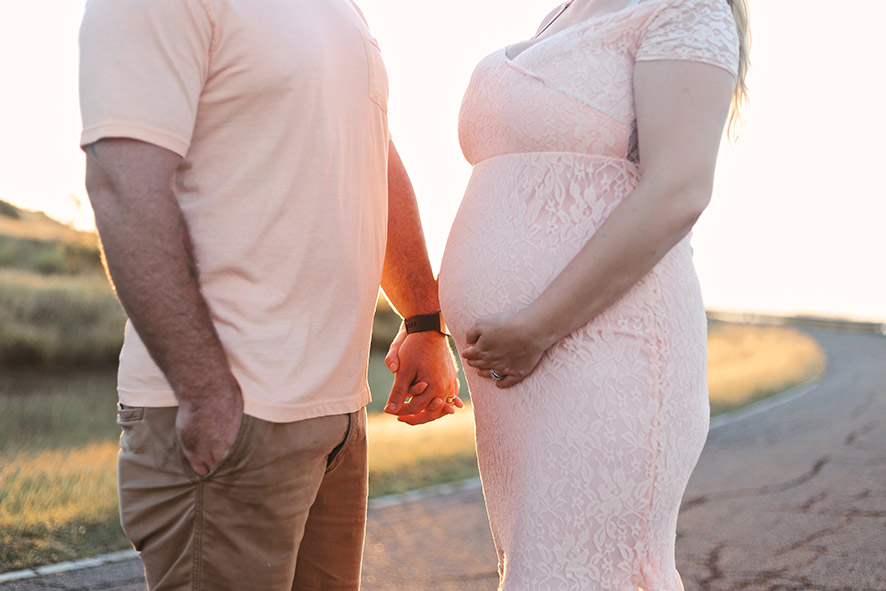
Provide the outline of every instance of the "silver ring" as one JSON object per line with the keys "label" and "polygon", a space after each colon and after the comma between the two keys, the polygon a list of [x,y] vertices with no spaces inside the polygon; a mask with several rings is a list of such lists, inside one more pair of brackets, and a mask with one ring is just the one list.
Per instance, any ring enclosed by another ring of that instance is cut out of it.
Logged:
{"label": "silver ring", "polygon": [[503,379],[505,377],[504,376],[497,373],[495,369],[490,369],[491,378],[495,381],[499,381]]}

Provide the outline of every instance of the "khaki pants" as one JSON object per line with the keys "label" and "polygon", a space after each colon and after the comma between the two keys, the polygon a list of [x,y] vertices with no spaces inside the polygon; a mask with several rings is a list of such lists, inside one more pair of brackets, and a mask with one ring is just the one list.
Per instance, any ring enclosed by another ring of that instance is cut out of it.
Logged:
{"label": "khaki pants", "polygon": [[246,415],[232,450],[212,472],[202,478],[196,475],[181,452],[174,429],[177,408],[122,407],[117,418],[123,430],[118,465],[121,525],[144,562],[148,588],[152,591],[353,591],[359,588],[367,500],[366,411],[283,424],[271,423]]}

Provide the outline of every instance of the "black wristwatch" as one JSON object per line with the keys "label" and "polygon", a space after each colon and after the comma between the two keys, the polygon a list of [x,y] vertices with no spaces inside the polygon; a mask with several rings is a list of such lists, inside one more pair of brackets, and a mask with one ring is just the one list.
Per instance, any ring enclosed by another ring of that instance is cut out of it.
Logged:
{"label": "black wristwatch", "polygon": [[407,334],[419,332],[436,331],[446,335],[445,325],[440,311],[429,314],[418,315],[407,318],[404,321]]}

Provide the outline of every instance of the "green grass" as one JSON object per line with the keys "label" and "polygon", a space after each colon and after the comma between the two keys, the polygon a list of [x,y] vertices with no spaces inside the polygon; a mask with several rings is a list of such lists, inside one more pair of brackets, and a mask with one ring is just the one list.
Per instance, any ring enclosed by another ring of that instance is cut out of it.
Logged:
{"label": "green grass", "polygon": [[115,424],[116,378],[113,370],[52,375],[2,372],[0,382],[0,572],[122,549],[129,545],[119,526],[115,484],[115,461],[119,431]]}
{"label": "green grass", "polygon": [[476,476],[478,472],[473,433],[473,417],[469,405],[456,414],[420,427],[412,427],[399,422],[393,416],[370,413],[368,427],[370,479],[370,497],[404,492],[444,482],[451,482]]}
{"label": "green grass", "polygon": [[115,364],[122,341],[125,317],[103,273],[96,234],[78,231],[53,220],[42,213],[23,210],[0,200],[0,370],[33,369],[63,371],[75,368],[108,368]]}
{"label": "green grass", "polygon": [[8,459],[20,453],[37,453],[49,450],[65,450],[83,447],[91,443],[113,441],[119,436],[119,429],[115,423],[116,387],[116,373],[112,370],[49,375],[3,372],[0,376],[0,459]]}
{"label": "green grass", "polygon": [[125,316],[104,276],[97,274],[82,276],[43,276],[15,270],[0,270],[0,368],[36,368],[58,370],[89,367],[112,367],[116,362],[122,341]]}
{"label": "green grass", "polygon": [[[115,425],[116,376],[113,370],[68,373],[0,372],[0,572],[99,554],[129,547],[118,523],[115,478],[115,461],[119,428]],[[435,436],[445,424],[442,420],[435,428],[417,429],[398,423],[394,418],[373,412],[371,419],[372,460],[371,496],[379,496],[444,481],[477,475],[470,414],[461,414],[458,432]],[[373,353],[370,369],[371,386],[376,395],[371,410],[381,410],[394,377],[385,369],[382,354]],[[414,450],[404,462],[403,449]]]}
{"label": "green grass", "polygon": [[[119,430],[115,424],[115,372],[106,370],[66,374],[0,373],[0,572],[103,553],[128,547],[118,525],[115,480],[115,460]],[[471,406],[451,417],[422,427],[410,427],[381,412],[393,379],[383,364],[383,352],[377,350],[372,353],[369,374],[375,400],[370,407],[370,496],[376,497],[477,475]],[[708,347],[713,412],[725,411],[819,374],[824,368],[823,354],[811,338],[791,330],[727,326],[713,329]]]}
{"label": "green grass", "polygon": [[[122,340],[124,315],[101,271],[96,236],[66,227],[37,212],[28,212],[0,200],[0,572],[98,554],[128,547],[118,523],[115,475],[118,429],[115,423],[115,364]],[[477,475],[470,407],[451,417],[415,429],[381,413],[394,379],[382,362],[387,347],[399,328],[400,319],[382,297],[376,311],[368,379],[375,398],[370,407],[370,496],[379,496]],[[824,355],[810,337],[781,329],[715,326],[709,341],[711,402],[714,413],[731,409],[820,374],[824,369]],[[463,373],[461,398],[470,400]]]}
{"label": "green grass", "polygon": [[0,571],[13,570],[123,549],[129,545],[119,526],[114,469],[117,446],[112,440],[73,449],[30,453],[24,452],[5,457],[0,464],[0,537]]}
{"label": "green grass", "polygon": [[[115,479],[115,461],[119,431],[115,423],[115,366],[122,339],[125,316],[101,271],[96,236],[69,229],[39,213],[20,210],[0,200],[0,572],[103,553],[129,546],[118,524]],[[370,496],[374,497],[477,475],[471,409],[415,429],[381,413],[394,380],[382,360],[401,320],[382,297],[376,311],[368,379],[375,398],[370,407]],[[811,340],[800,335],[718,327],[710,340],[712,406],[715,411],[732,408],[824,370],[823,356]],[[462,399],[470,400],[462,373]]]}
{"label": "green grass", "polygon": [[37,273],[43,275],[61,274],[66,275],[74,275],[88,273],[99,274],[102,268],[99,252],[97,248],[79,244],[70,244],[59,241],[48,241],[31,238],[24,238],[0,235],[0,268],[13,268]]}
{"label": "green grass", "polygon": [[[115,477],[115,462],[119,429],[115,424],[116,376],[113,370],[59,374],[40,374],[32,372],[0,372],[0,572],[99,554],[129,547],[118,523]],[[378,412],[370,413],[371,469],[370,495],[374,497],[443,482],[471,477],[477,474],[470,413],[464,412],[429,426],[414,429]],[[372,353],[370,383],[376,399],[369,410],[382,409],[393,378],[384,366],[382,354]]]}
{"label": "green grass", "polygon": [[9,218],[15,220],[21,219],[21,215],[18,208],[11,204],[5,201],[0,200],[0,217],[4,217]]}
{"label": "green grass", "polygon": [[9,268],[46,275],[55,274],[75,275],[80,274],[97,274],[101,272],[101,262],[98,245],[98,240],[95,234],[76,230],[50,218],[43,213],[19,209],[10,203],[0,200],[0,268]]}

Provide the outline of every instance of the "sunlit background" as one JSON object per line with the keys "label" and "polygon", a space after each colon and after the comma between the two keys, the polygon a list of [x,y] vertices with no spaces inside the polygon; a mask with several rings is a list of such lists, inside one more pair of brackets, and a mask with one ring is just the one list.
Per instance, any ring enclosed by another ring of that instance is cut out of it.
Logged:
{"label": "sunlit background", "polygon": [[[886,160],[882,81],[882,23],[886,21],[886,3],[848,0],[837,5],[818,0],[755,0],[751,5],[754,40],[750,103],[738,143],[723,143],[713,203],[697,226],[694,240],[696,262],[709,309],[814,314],[886,321],[886,275],[883,262],[886,239],[886,191],[880,179]],[[362,0],[361,5],[382,48],[391,79],[390,128],[418,192],[432,263],[438,266],[449,228],[470,172],[459,150],[456,128],[460,100],[476,61],[498,47],[528,37],[557,0],[451,0],[429,4],[399,0]],[[77,35],[83,0],[1,0],[0,15],[0,198],[30,209],[38,209],[81,228],[93,228],[83,184],[83,158],[77,147],[80,123],[77,99]]]}

